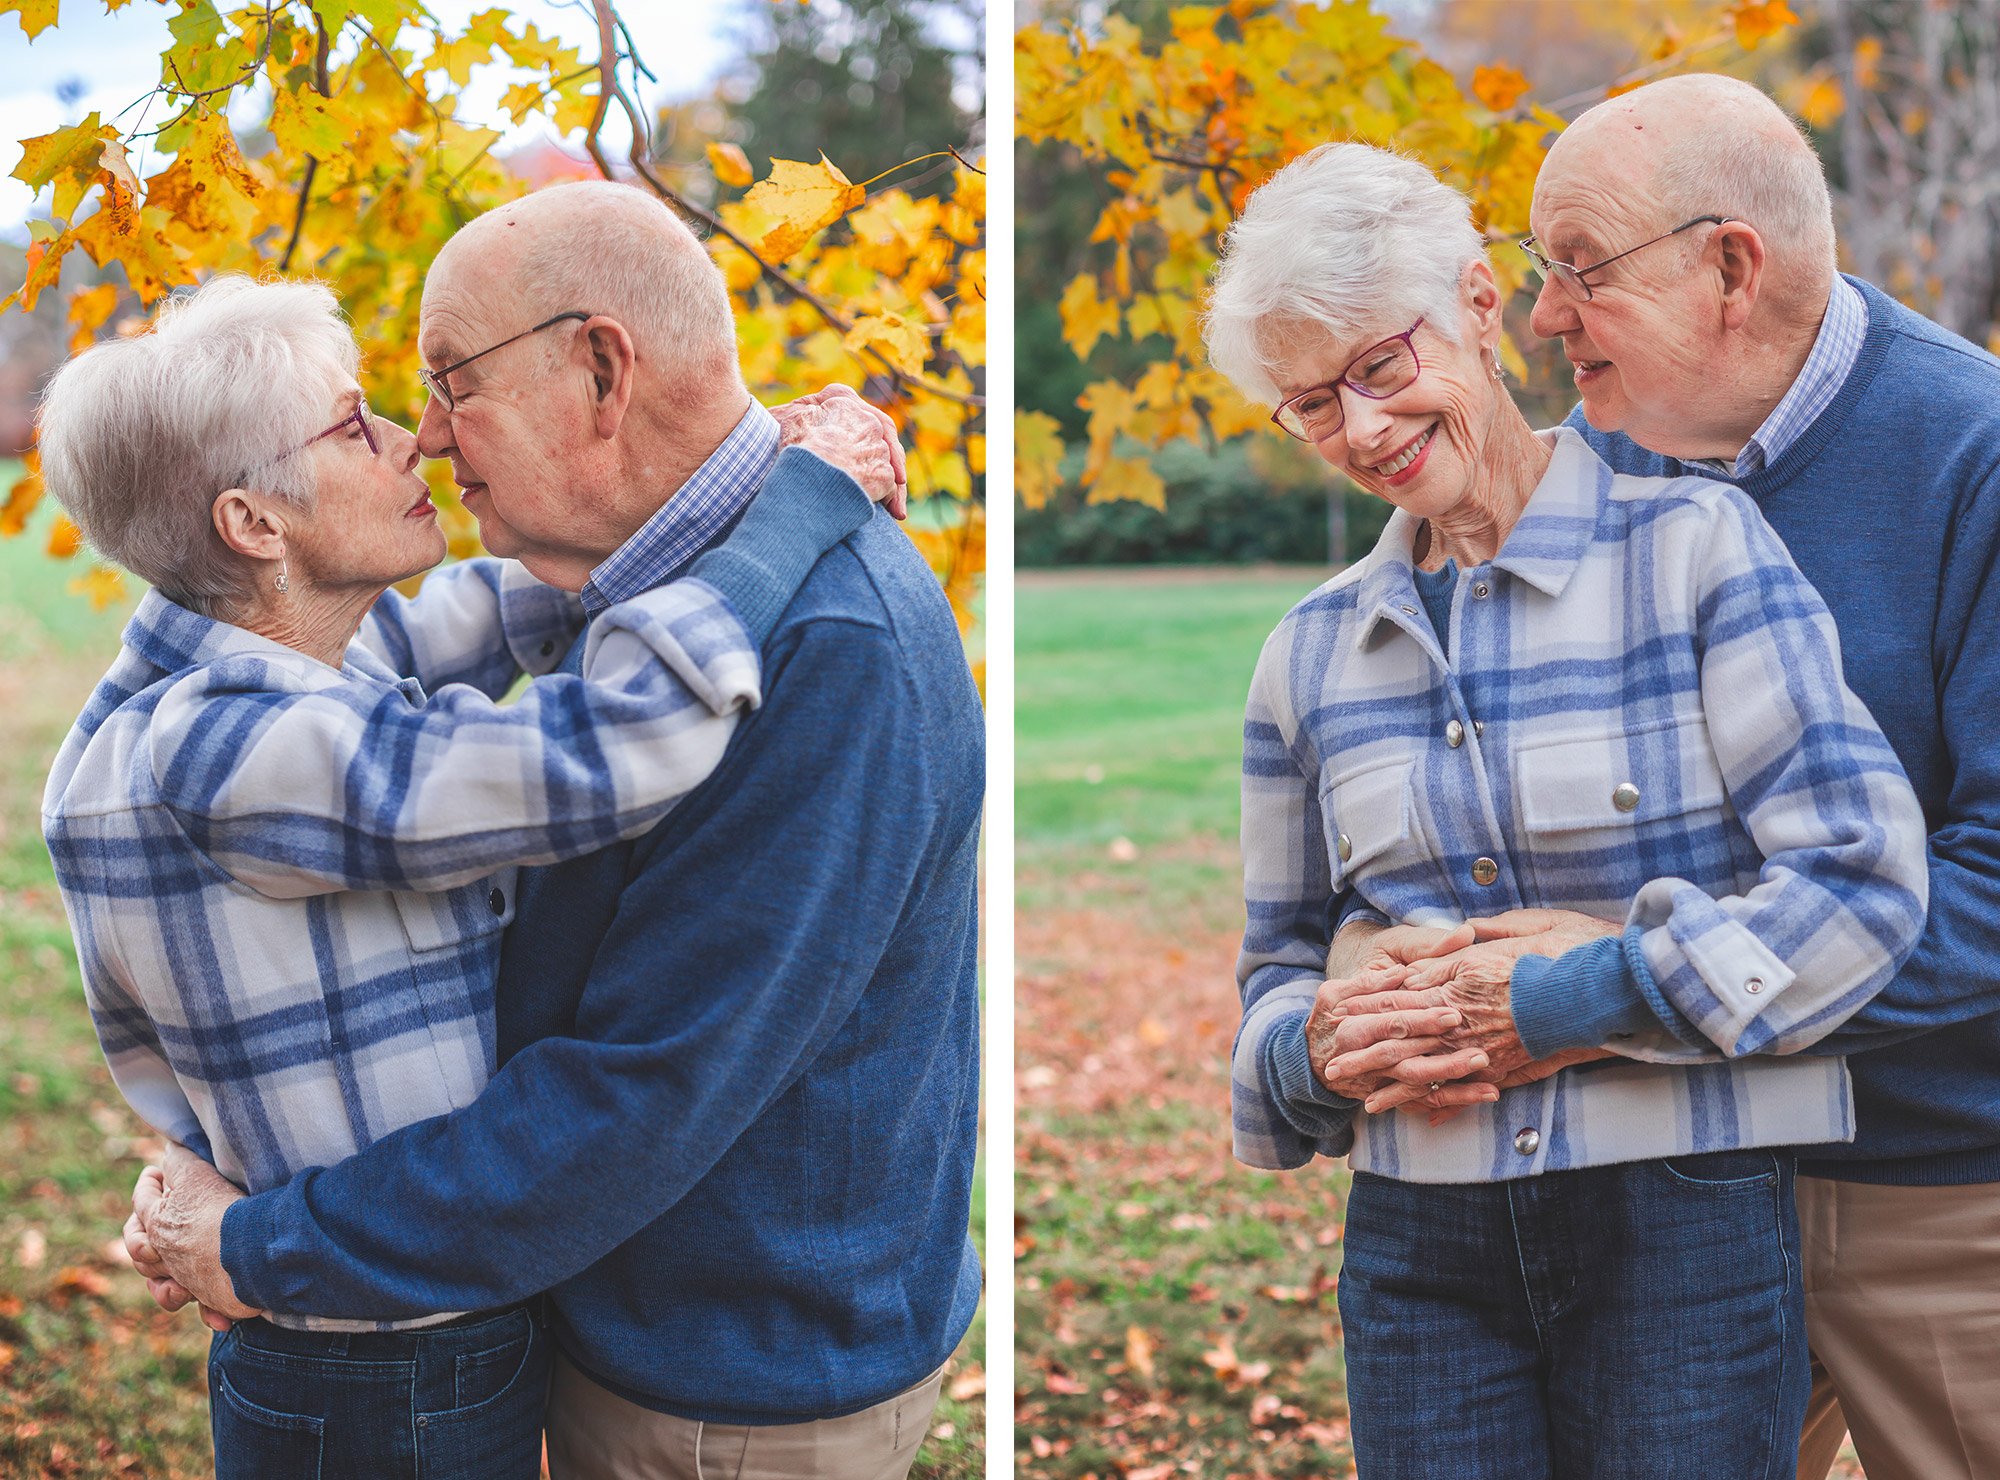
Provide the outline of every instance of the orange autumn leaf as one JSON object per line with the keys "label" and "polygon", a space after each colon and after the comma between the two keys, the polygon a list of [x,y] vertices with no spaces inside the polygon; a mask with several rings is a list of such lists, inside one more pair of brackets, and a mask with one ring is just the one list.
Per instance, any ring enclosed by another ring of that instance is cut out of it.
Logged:
{"label": "orange autumn leaf", "polygon": [[1084,273],[1073,279],[1065,290],[1060,303],[1063,337],[1081,360],[1086,360],[1100,338],[1118,333],[1121,317],[1117,303],[1100,299],[1096,277]]}
{"label": "orange autumn leaf", "polygon": [[1734,24],[1737,43],[1747,49],[1753,49],[1767,39],[1780,34],[1789,27],[1799,24],[1800,19],[1783,0],[1743,0],[1728,13]]}
{"label": "orange autumn leaf", "polygon": [[1147,462],[1126,458],[1109,459],[1089,486],[1087,502],[1094,504],[1117,501],[1131,501],[1162,510],[1165,506],[1165,487],[1161,478]]}
{"label": "orange autumn leaf", "polygon": [[1142,1327],[1135,1324],[1128,1326],[1125,1344],[1125,1358],[1128,1368],[1139,1377],[1149,1382],[1154,1379],[1155,1371],[1153,1356],[1155,1345],[1154,1338]]}
{"label": "orange autumn leaf", "polygon": [[849,351],[871,350],[880,354],[890,365],[919,374],[928,355],[928,341],[922,327],[897,314],[884,313],[859,317],[842,342]]}
{"label": "orange autumn leaf", "polygon": [[72,594],[88,598],[95,610],[103,610],[123,600],[126,593],[123,579],[119,572],[108,567],[98,566],[71,581],[66,589]]}
{"label": "orange autumn leaf", "polygon": [[10,487],[4,502],[0,502],[0,536],[13,537],[22,533],[28,520],[43,496],[44,488],[40,473],[38,449],[30,449],[23,457],[24,472]]}
{"label": "orange autumn leaf", "polygon": [[53,1290],[60,1293],[79,1293],[87,1296],[99,1298],[109,1294],[112,1288],[110,1280],[101,1272],[86,1266],[67,1266],[59,1271],[53,1283]]}
{"label": "orange autumn leaf", "polygon": [[46,552],[54,558],[65,559],[73,557],[82,546],[81,530],[65,515],[58,515],[51,526]]}
{"label": "orange autumn leaf", "polygon": [[1505,61],[1475,67],[1473,79],[1473,93],[1486,107],[1497,113],[1508,111],[1531,88],[1528,79]]}

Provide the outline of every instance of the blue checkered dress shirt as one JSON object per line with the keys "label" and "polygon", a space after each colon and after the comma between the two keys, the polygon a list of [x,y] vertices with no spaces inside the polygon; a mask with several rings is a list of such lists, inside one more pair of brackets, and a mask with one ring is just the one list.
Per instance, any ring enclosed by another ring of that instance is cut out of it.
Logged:
{"label": "blue checkered dress shirt", "polygon": [[[582,620],[575,599],[536,583],[513,563],[477,559],[432,574],[415,600],[385,594],[338,668],[148,592],[124,633],[124,648],[60,750],[46,789],[42,823],[75,937],[88,1003],[115,1082],[148,1123],[207,1154],[222,1173],[255,1193],[345,1158],[397,1128],[470,1104],[494,1070],[493,991],[501,932],[514,915],[515,865],[573,858],[648,829],[715,768],[742,710],[760,699],[759,656],[726,597],[702,580],[685,580],[615,606],[592,621],[580,677],[542,677],[513,704],[499,703],[521,671],[544,672],[569,648]],[[354,1330],[358,1323],[286,1316],[285,1325]]]}
{"label": "blue checkered dress shirt", "polygon": [[1832,402],[1857,361],[1868,328],[1867,302],[1846,279],[1836,274],[1825,314],[1809,356],[1787,392],[1732,462],[1694,459],[1697,464],[1728,478],[1742,479],[1773,464]]}
{"label": "blue checkered dress shirt", "polygon": [[593,570],[581,593],[585,609],[593,616],[606,607],[673,578],[722,534],[760,488],[780,452],[780,427],[769,411],[754,401],[734,429],[696,471],[626,543]]}
{"label": "blue checkered dress shirt", "polygon": [[[1397,511],[1372,554],[1303,600],[1271,635],[1257,666],[1246,717],[1241,811],[1247,921],[1238,974],[1243,1013],[1231,1073],[1236,1155],[1257,1167],[1296,1167],[1318,1154],[1350,1154],[1354,1167],[1414,1182],[1481,1182],[1659,1156],[1852,1138],[1849,1076],[1839,1058],[1797,1055],[1882,987],[1919,936],[1927,897],[1925,821],[1893,751],[1843,679],[1834,623],[1753,504],[1731,484],[1616,476],[1575,432],[1559,430],[1548,470],[1498,556],[1458,573],[1446,658],[1411,577],[1415,519]],[[1300,1030],[1325,970],[1331,928],[1351,893],[1378,919],[1437,927],[1521,907],[1557,907],[1626,920],[1655,990],[1703,1037],[1698,1047],[1657,1029],[1611,1044],[1623,1057],[1568,1069],[1432,1128],[1421,1111],[1369,1115],[1323,1089],[1306,1062]]]}

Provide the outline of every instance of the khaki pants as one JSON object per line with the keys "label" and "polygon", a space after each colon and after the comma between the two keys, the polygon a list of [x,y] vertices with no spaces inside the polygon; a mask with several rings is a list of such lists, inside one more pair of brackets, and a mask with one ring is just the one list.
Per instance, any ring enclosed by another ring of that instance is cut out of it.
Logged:
{"label": "khaki pants", "polygon": [[1849,1429],[1869,1480],[1992,1480],[2000,1475],[2000,1184],[1933,1187],[1880,1186],[1800,1176],[1797,1197],[1802,1239],[1807,1332],[1813,1353],[1813,1390],[1801,1443],[1798,1480],[1825,1480]]}
{"label": "khaki pants", "polygon": [[547,1447],[551,1480],[904,1480],[923,1440],[942,1385],[943,1369],[915,1386],[875,1406],[841,1418],[773,1426],[735,1426],[683,1419],[638,1406],[594,1383],[557,1352],[547,1420]]}

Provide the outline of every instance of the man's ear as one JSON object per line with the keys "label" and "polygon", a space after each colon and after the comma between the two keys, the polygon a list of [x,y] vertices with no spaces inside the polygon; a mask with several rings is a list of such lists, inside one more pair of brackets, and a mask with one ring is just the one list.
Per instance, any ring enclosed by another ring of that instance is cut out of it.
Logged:
{"label": "man's ear", "polygon": [[577,342],[592,382],[591,408],[598,436],[606,441],[616,436],[628,408],[636,380],[636,351],[624,326],[612,318],[600,315],[586,321]]}
{"label": "man's ear", "polygon": [[1719,274],[1723,327],[1728,330],[1740,329],[1748,319],[1760,292],[1765,253],[1761,238],[1753,226],[1737,221],[1729,221],[1716,228],[1705,250],[1705,263]]}
{"label": "man's ear", "polygon": [[226,547],[248,559],[276,561],[285,556],[286,526],[284,514],[267,502],[239,488],[232,488],[217,495],[212,504],[212,523]]}

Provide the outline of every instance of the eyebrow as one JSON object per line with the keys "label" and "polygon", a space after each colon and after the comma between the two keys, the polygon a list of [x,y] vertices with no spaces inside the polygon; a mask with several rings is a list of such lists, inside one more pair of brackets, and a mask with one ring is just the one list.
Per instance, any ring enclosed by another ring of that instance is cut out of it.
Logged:
{"label": "eyebrow", "polygon": [[435,339],[426,344],[420,342],[419,349],[420,358],[442,364],[452,363],[457,357],[452,346],[444,340]]}

